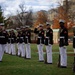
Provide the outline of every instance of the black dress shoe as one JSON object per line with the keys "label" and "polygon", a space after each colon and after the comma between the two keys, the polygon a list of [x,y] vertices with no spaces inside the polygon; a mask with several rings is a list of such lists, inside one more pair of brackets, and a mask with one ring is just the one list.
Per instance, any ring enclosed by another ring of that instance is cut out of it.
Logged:
{"label": "black dress shoe", "polygon": [[27,59],[32,59],[30,58],[24,58]]}
{"label": "black dress shoe", "polygon": [[0,62],[2,62],[1,60]]}
{"label": "black dress shoe", "polygon": [[60,66],[60,68],[68,68],[65,66]]}
{"label": "black dress shoe", "polygon": [[19,54],[18,57],[21,57]]}
{"label": "black dress shoe", "polygon": [[51,63],[46,63],[49,64],[53,64]]}
{"label": "black dress shoe", "polygon": [[40,60],[42,61],[38,61],[40,62],[44,62],[44,60]]}
{"label": "black dress shoe", "polygon": [[53,64],[51,63],[44,63],[47,64]]}
{"label": "black dress shoe", "polygon": [[11,55],[13,54],[8,54]]}

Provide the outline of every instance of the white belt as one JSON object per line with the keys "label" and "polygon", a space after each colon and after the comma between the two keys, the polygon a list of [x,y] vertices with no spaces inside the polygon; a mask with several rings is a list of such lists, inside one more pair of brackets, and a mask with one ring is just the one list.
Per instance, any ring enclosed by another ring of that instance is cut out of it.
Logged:
{"label": "white belt", "polygon": [[17,38],[19,38],[18,36]]}
{"label": "white belt", "polygon": [[23,37],[19,37],[22,39],[23,39]]}
{"label": "white belt", "polygon": [[15,38],[10,38],[13,39]]}
{"label": "white belt", "polygon": [[48,38],[50,37],[45,37]]}
{"label": "white belt", "polygon": [[37,37],[40,38],[42,37]]}
{"label": "white belt", "polygon": [[7,38],[10,39],[12,38]]}
{"label": "white belt", "polygon": [[75,36],[74,37],[75,39]]}
{"label": "white belt", "polygon": [[26,38],[28,38],[27,35]]}
{"label": "white belt", "polygon": [[0,38],[5,38],[5,36],[0,36]]}
{"label": "white belt", "polygon": [[61,37],[59,38],[63,38],[65,37]]}

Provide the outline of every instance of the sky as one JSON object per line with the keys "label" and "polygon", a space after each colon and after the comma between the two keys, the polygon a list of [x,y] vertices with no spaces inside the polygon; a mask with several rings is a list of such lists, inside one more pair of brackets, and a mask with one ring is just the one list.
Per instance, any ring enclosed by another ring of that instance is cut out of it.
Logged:
{"label": "sky", "polygon": [[0,0],[0,4],[2,7],[4,14],[4,16],[14,15],[18,12],[16,11],[19,10],[19,5],[21,4],[25,4],[28,11],[29,8],[32,8],[33,12],[35,12],[41,10],[48,10],[52,8],[55,8],[58,4],[57,5],[58,1],[61,1],[59,0]]}

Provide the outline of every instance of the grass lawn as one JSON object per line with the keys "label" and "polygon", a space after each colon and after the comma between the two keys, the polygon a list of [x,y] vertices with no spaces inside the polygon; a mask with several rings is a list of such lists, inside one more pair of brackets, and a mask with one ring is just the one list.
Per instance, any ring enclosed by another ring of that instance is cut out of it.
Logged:
{"label": "grass lawn", "polygon": [[[38,59],[37,46],[34,44],[31,45],[32,54],[32,58],[30,59],[25,59],[17,56],[7,55],[9,54],[4,54],[3,61],[4,62],[0,62],[0,75],[74,75],[73,70],[72,72],[73,61],[74,57],[70,55],[73,54],[73,50],[72,45],[68,46],[68,51],[67,49],[68,55],[68,67],[64,69],[65,68],[58,68],[57,65],[59,53],[58,55],[59,48],[58,45],[53,45],[53,64],[49,65],[50,64],[44,64],[44,62],[38,62]],[[44,50],[45,52],[45,48],[44,46]]]}

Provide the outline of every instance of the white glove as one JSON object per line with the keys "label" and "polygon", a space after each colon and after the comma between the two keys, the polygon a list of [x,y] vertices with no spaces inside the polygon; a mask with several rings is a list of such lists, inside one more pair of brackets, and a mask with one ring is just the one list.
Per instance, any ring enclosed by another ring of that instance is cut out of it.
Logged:
{"label": "white glove", "polygon": [[62,46],[64,47],[65,50],[66,48],[66,46]]}
{"label": "white glove", "polygon": [[51,47],[51,44],[49,44],[49,47]]}
{"label": "white glove", "polygon": [[74,54],[75,52],[75,47],[74,49]]}
{"label": "white glove", "polygon": [[23,41],[23,46],[25,44]]}
{"label": "white glove", "polygon": [[19,43],[16,44],[19,45]]}
{"label": "white glove", "polygon": [[30,45],[30,43],[27,44]]}

